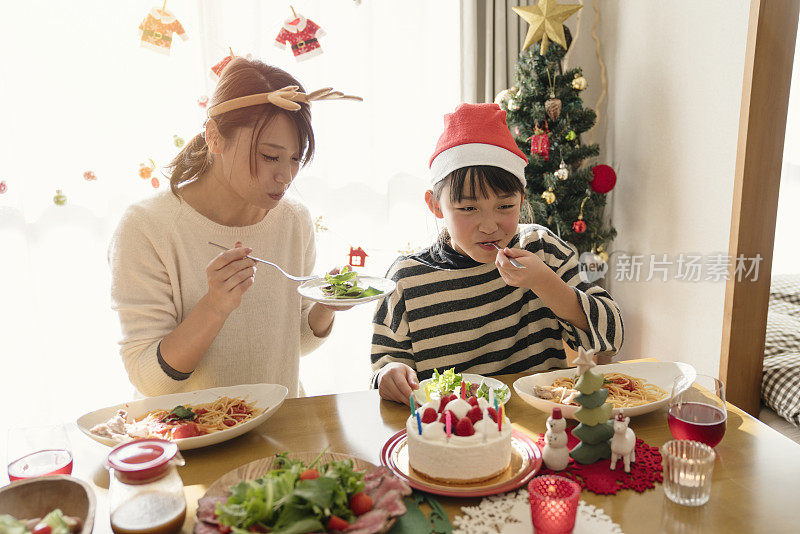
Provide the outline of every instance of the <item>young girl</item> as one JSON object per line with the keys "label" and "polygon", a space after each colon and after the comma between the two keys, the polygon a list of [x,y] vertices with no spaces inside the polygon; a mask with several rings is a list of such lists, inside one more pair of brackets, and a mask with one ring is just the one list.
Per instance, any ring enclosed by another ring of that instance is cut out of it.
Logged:
{"label": "young girl", "polygon": [[[568,366],[563,344],[609,353],[618,352],[623,340],[621,310],[605,290],[581,281],[577,255],[559,238],[542,226],[518,224],[524,198],[526,158],[517,146],[506,125],[505,114],[496,104],[462,104],[444,118],[445,128],[431,161],[432,187],[424,196],[432,213],[444,222],[445,230],[437,243],[416,255],[398,257],[386,276],[397,282],[397,290],[383,301],[375,313],[371,360],[375,373],[373,381],[382,398],[407,403],[411,392],[418,387],[418,378],[429,378],[433,370],[455,367],[456,371],[492,375]],[[523,266],[513,266],[511,258]]]}
{"label": "young girl", "polygon": [[[300,395],[299,357],[320,345],[331,330],[335,309],[302,300],[296,290],[298,284],[282,276],[276,269],[264,267],[255,280],[256,264],[245,256],[251,253],[275,262],[292,274],[310,275],[315,263],[314,229],[307,209],[300,203],[284,196],[301,166],[309,161],[314,153],[314,137],[310,121],[309,100],[343,95],[317,92],[307,96],[296,79],[284,71],[255,60],[236,58],[225,68],[211,101],[204,133],[195,136],[172,162],[171,189],[128,207],[110,244],[109,260],[112,271],[112,307],[118,311],[122,330],[121,355],[132,384],[142,393],[149,396],[221,386],[264,382],[286,385],[290,396]],[[232,247],[220,253],[209,241]]]}

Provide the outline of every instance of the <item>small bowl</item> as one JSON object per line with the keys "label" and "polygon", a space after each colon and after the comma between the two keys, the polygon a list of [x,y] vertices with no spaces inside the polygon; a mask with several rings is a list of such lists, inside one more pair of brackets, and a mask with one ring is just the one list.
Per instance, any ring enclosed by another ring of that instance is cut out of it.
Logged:
{"label": "small bowl", "polygon": [[16,481],[0,489],[0,514],[9,514],[18,519],[25,519],[40,518],[58,508],[66,515],[80,518],[83,524],[81,534],[88,534],[92,532],[96,505],[94,493],[90,486],[85,482],[73,477],[65,475],[54,475]]}

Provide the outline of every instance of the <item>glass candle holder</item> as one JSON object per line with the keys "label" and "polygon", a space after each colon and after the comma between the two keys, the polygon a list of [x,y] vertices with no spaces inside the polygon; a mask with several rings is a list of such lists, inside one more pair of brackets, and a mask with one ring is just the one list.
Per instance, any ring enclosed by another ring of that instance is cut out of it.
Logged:
{"label": "glass candle holder", "polygon": [[714,463],[716,454],[712,448],[700,442],[688,440],[673,440],[664,444],[661,448],[663,471],[663,485],[666,496],[672,501],[678,504],[688,506],[700,506],[708,502],[711,492],[711,485]]}
{"label": "glass candle holder", "polygon": [[558,534],[571,532],[574,527],[581,490],[578,484],[566,478],[552,475],[534,478],[528,485],[530,503],[531,507],[532,521],[535,532],[541,534]]}

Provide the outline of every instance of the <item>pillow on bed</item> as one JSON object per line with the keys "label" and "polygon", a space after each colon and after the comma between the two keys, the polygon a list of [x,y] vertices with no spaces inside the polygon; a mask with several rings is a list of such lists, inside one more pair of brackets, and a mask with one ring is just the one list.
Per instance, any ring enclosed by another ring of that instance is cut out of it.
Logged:
{"label": "pillow on bed", "polygon": [[778,300],[790,303],[800,308],[800,274],[785,274],[772,276],[770,290],[770,301]]}
{"label": "pillow on bed", "polygon": [[800,352],[800,319],[788,314],[776,311],[783,308],[771,304],[768,314],[765,341],[765,350],[764,357],[768,358],[784,352]]}
{"label": "pillow on bed", "polygon": [[784,352],[784,353],[764,359],[762,380],[761,397],[765,404],[771,408],[779,415],[796,426],[800,427],[800,351]]}

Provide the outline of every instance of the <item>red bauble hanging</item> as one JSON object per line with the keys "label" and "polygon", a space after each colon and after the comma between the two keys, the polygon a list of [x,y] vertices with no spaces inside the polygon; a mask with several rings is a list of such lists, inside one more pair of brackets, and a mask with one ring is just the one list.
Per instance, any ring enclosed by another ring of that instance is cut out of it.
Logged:
{"label": "red bauble hanging", "polygon": [[549,131],[545,122],[545,129],[538,128],[538,122],[534,128],[534,134],[531,138],[531,154],[536,155],[544,159],[544,161],[548,161],[550,148]]}
{"label": "red bauble hanging", "polygon": [[590,183],[592,190],[598,193],[603,194],[607,193],[612,190],[615,186],[617,178],[615,171],[610,166],[603,164],[599,165],[592,167],[593,179]]}
{"label": "red bauble hanging", "polygon": [[583,233],[586,231],[587,227],[586,222],[581,219],[574,221],[573,225],[573,230],[577,233]]}

